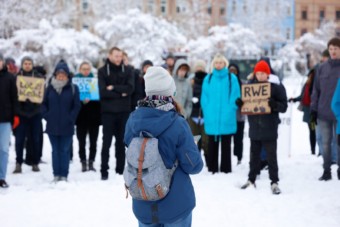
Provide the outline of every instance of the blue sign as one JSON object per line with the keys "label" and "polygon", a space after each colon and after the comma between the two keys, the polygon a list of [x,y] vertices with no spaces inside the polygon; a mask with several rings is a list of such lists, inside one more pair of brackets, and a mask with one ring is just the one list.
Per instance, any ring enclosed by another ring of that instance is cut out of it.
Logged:
{"label": "blue sign", "polygon": [[73,83],[78,86],[80,93],[80,100],[82,101],[86,99],[92,100],[93,101],[97,101],[100,99],[99,95],[98,78],[91,78],[79,77],[75,77],[71,79]]}

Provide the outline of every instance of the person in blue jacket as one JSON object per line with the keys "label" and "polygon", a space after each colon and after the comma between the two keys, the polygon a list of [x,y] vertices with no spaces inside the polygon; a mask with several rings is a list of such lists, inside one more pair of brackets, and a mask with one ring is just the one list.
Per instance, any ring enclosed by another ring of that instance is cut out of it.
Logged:
{"label": "person in blue jacket", "polygon": [[81,107],[78,87],[71,82],[69,69],[66,63],[62,61],[57,64],[54,73],[46,90],[43,102],[42,109],[43,118],[47,121],[45,132],[48,134],[52,148],[52,161],[54,180],[55,182],[60,181],[67,181],[69,169],[70,153],[70,147],[72,143],[72,139],[74,132],[74,128],[77,117]]}
{"label": "person in blue jacket", "polygon": [[[336,130],[337,138],[337,143],[339,147],[340,145],[340,107],[340,79],[338,79],[337,85],[333,96],[331,104],[331,108],[336,118],[337,122]],[[340,179],[340,153],[338,153],[338,166],[337,175],[339,181]]]}
{"label": "person in blue jacket", "polygon": [[235,102],[240,96],[240,88],[238,80],[234,74],[230,73],[227,67],[229,64],[227,60],[223,55],[217,54],[214,58],[211,65],[212,73],[206,76],[203,82],[201,98],[201,105],[204,116],[204,125],[205,131],[209,138],[208,152],[209,154],[209,169],[213,174],[219,171],[218,165],[219,149],[219,142],[222,141],[221,162],[220,171],[226,173],[232,172],[231,161],[231,136],[237,132],[237,110],[238,108]]}
{"label": "person in blue jacket", "polygon": [[163,200],[153,201],[144,201],[133,199],[133,211],[139,222],[139,227],[150,226],[176,226],[187,227],[191,226],[192,218],[192,211],[196,205],[194,189],[189,174],[197,174],[202,170],[203,166],[201,155],[195,142],[189,126],[184,117],[179,114],[180,108],[173,98],[176,88],[174,81],[166,69],[161,67],[149,67],[144,77],[145,83],[145,90],[147,97],[139,102],[137,108],[130,116],[127,122],[125,132],[124,143],[128,146],[134,137],[138,137],[141,131],[145,131],[150,133],[158,139],[158,143],[160,153],[166,167],[170,169],[178,159],[179,165],[174,173],[169,192]]}

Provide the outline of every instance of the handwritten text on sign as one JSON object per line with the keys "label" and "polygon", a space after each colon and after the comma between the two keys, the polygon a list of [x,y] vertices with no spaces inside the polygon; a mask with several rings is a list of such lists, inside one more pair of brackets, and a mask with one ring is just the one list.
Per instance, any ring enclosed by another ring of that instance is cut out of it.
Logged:
{"label": "handwritten text on sign", "polygon": [[80,100],[82,101],[86,99],[93,100],[99,100],[99,93],[98,82],[98,78],[92,78],[78,77],[74,77],[73,79],[72,77],[72,82],[78,86],[80,93]]}
{"label": "handwritten text on sign", "polygon": [[271,87],[270,83],[258,83],[256,84],[252,84],[242,85],[242,100],[244,104],[242,107],[241,112],[243,114],[253,115],[258,114],[266,114],[271,113],[271,110],[268,104],[268,99],[270,98],[271,92]]}
{"label": "handwritten text on sign", "polygon": [[44,95],[45,81],[44,79],[24,76],[17,76],[17,80],[16,82],[18,93],[18,100],[20,101],[24,101],[28,100],[34,103],[42,103]]}

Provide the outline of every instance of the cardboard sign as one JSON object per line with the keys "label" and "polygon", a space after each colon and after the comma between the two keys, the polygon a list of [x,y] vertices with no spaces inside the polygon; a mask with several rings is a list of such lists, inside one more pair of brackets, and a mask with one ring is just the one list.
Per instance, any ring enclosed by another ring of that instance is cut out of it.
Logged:
{"label": "cardboard sign", "polygon": [[17,76],[16,85],[17,85],[18,95],[18,100],[22,102],[28,100],[33,103],[38,103],[38,104],[42,103],[44,95],[45,87],[45,80],[41,78],[30,77],[24,76]]}
{"label": "cardboard sign", "polygon": [[99,95],[98,78],[94,78],[78,77],[74,77],[76,78],[72,78],[72,82],[78,86],[80,94],[80,100],[82,101],[86,99],[97,101],[99,100]]}
{"label": "cardboard sign", "polygon": [[271,94],[271,87],[270,83],[258,83],[256,84],[252,84],[242,85],[242,100],[244,104],[243,105],[241,109],[241,113],[244,114],[250,115],[267,114],[271,113],[271,109],[268,104],[268,99],[270,98]]}

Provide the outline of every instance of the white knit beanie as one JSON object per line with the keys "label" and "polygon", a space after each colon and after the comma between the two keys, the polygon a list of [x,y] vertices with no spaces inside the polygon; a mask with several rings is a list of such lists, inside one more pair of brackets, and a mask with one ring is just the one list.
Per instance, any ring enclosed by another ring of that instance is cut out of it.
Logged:
{"label": "white knit beanie", "polygon": [[145,75],[144,74],[145,86],[145,91],[147,96],[157,95],[164,96],[174,96],[176,89],[175,83],[172,77],[167,70],[166,70],[162,67],[157,66],[153,66],[148,68]]}

